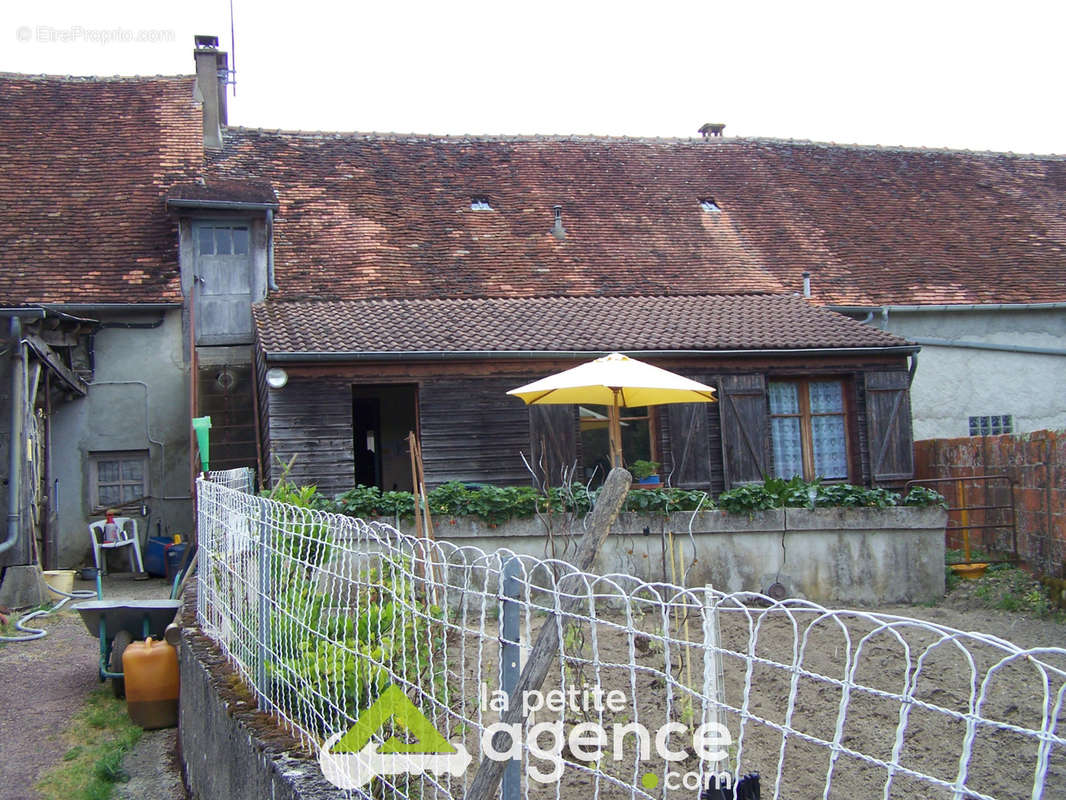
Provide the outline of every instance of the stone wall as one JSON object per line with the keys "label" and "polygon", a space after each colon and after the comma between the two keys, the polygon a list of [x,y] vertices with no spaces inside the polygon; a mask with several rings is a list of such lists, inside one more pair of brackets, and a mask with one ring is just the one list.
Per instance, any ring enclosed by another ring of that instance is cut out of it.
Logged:
{"label": "stone wall", "polygon": [[[934,602],[944,594],[944,537],[946,513],[938,508],[921,509],[901,507],[886,509],[776,509],[747,516],[718,511],[674,514],[668,517],[621,514],[593,566],[596,573],[627,573],[648,581],[684,582],[689,588],[711,584],[721,591],[766,591],[773,583],[781,583],[787,595],[826,604],[866,605]],[[436,518],[436,538],[489,551],[502,547],[523,555],[564,558],[571,538],[565,533],[567,520],[516,519],[494,527],[474,518]],[[401,523],[401,530],[412,532],[412,523]],[[549,523],[556,535],[548,536]]]}

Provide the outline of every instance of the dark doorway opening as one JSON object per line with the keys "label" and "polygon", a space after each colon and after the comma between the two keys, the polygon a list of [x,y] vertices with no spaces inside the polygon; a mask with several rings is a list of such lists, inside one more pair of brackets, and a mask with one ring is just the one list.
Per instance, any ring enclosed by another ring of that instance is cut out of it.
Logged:
{"label": "dark doorway opening", "polygon": [[355,479],[357,485],[376,486],[384,491],[395,490],[411,491],[412,486],[409,451],[407,440],[408,433],[417,430],[416,400],[417,386],[410,384],[353,385],[353,444]]}

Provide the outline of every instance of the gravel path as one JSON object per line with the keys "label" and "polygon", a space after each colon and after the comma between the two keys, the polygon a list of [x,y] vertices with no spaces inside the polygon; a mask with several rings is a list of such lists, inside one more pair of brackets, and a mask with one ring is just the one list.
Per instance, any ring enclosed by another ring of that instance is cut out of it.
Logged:
{"label": "gravel path", "polygon": [[[30,622],[49,633],[36,641],[0,644],[0,800],[39,800],[40,795],[32,788],[41,773],[59,761],[69,748],[61,736],[73,717],[83,706],[86,696],[100,684],[97,677],[98,639],[89,634],[77,613],[65,607],[59,612]],[[124,762],[132,781],[119,787],[114,796],[152,800],[183,800],[185,796],[175,758],[176,730],[147,732]],[[159,599],[169,597],[169,585],[163,580],[133,581],[129,575],[117,575],[108,578],[103,591],[106,599]],[[75,589],[94,588],[90,583],[75,581]]]}

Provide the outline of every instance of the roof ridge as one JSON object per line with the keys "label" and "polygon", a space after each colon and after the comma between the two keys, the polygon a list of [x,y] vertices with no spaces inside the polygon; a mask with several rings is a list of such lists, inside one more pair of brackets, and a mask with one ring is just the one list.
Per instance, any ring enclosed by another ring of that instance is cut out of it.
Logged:
{"label": "roof ridge", "polygon": [[[799,294],[792,292],[754,292],[654,294],[578,295],[555,294],[551,295],[454,297],[387,297],[343,298],[273,297],[258,305],[279,307],[285,305],[305,304],[324,305],[329,304],[342,305],[376,303],[385,304],[401,304],[410,303],[429,304],[497,302],[512,303],[566,301],[602,302],[625,300],[644,301],[654,300],[671,301],[691,299],[743,299],[748,300],[757,298],[805,300]],[[810,303],[816,307],[825,308],[822,304]]]}
{"label": "roof ridge", "polygon": [[1066,160],[1066,153],[1024,153],[1011,151],[977,150],[962,148],[852,143],[761,136],[745,137],[738,136],[710,139],[699,137],[666,137],[590,134],[440,134],[409,132],[353,131],[333,131],[231,126],[225,130],[235,133],[264,134],[311,140],[348,140],[405,142],[506,143],[548,143],[571,142],[575,143],[693,145],[712,147],[727,147],[733,145],[763,145],[893,153],[936,154],[958,154],[983,157],[1006,157],[1020,159]]}
{"label": "roof ridge", "polygon": [[194,80],[196,76],[187,74],[179,75],[145,75],[125,76],[121,75],[103,76],[88,76],[36,73],[31,74],[0,71],[0,80],[8,80],[59,81],[73,83],[95,83],[142,82],[166,80]]}

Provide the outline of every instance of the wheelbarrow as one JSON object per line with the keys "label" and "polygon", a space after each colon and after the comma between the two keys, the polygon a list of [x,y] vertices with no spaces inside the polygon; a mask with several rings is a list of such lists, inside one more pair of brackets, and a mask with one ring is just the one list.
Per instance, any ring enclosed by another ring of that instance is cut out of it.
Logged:
{"label": "wheelbarrow", "polygon": [[142,640],[151,637],[158,640],[163,639],[167,626],[174,620],[180,605],[180,600],[105,601],[99,599],[78,603],[72,607],[77,610],[90,634],[98,636],[100,645],[99,668],[99,678],[101,683],[110,677],[115,697],[123,697],[125,693],[124,674],[122,667],[122,655],[128,645],[135,639]]}

